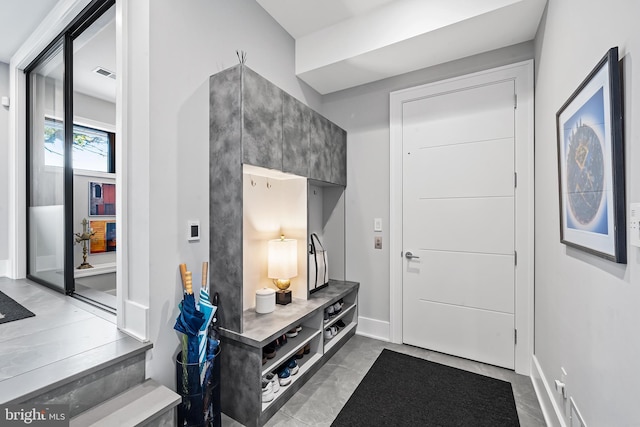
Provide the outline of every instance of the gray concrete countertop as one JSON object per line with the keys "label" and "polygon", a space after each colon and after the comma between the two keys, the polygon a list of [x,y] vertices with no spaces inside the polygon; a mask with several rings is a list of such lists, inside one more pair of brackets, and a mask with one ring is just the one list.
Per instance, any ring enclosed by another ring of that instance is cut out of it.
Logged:
{"label": "gray concrete countertop", "polygon": [[314,315],[317,310],[329,306],[353,291],[359,289],[359,282],[330,280],[327,287],[312,294],[308,300],[294,298],[291,304],[283,305],[276,304],[275,312],[264,314],[257,314],[254,309],[244,310],[243,315],[243,334],[241,334],[220,327],[220,335],[253,347],[260,348],[272,341],[278,336],[287,331],[293,325],[301,322]]}

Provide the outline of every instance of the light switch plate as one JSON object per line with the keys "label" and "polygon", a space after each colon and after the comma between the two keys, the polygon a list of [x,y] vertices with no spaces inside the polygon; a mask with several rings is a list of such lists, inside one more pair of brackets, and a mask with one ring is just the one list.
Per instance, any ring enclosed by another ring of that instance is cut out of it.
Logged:
{"label": "light switch plate", "polygon": [[630,203],[629,227],[630,243],[633,246],[640,247],[640,203]]}
{"label": "light switch plate", "polygon": [[374,231],[379,232],[383,231],[382,230],[382,219],[380,218],[374,218]]}
{"label": "light switch plate", "polygon": [[196,241],[200,240],[200,222],[197,220],[189,220],[188,222],[187,233],[187,240],[190,241]]}

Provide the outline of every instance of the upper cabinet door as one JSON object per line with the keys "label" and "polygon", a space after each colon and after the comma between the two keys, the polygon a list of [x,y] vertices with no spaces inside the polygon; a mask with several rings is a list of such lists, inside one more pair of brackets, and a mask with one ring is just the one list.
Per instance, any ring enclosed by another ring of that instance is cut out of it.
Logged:
{"label": "upper cabinet door", "polygon": [[283,98],[283,158],[282,171],[301,176],[307,177],[309,172],[309,134],[311,111],[308,107],[285,92]]}
{"label": "upper cabinet door", "polygon": [[335,124],[331,123],[331,158],[332,171],[331,182],[337,184],[345,186],[347,185],[347,132]]}
{"label": "upper cabinet door", "polygon": [[282,150],[283,134],[282,130],[283,114],[283,91],[247,67],[243,67],[243,139],[243,162],[249,164],[277,170],[282,170]]}
{"label": "upper cabinet door", "polygon": [[331,134],[331,122],[316,112],[312,111],[311,114],[309,138],[309,178],[331,183],[332,174],[331,165],[331,146],[330,142]]}

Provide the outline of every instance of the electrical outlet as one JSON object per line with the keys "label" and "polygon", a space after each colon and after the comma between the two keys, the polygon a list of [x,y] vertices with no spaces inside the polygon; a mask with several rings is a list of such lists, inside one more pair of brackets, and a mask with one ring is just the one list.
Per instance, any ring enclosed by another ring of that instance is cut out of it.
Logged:
{"label": "electrical outlet", "polygon": [[382,237],[380,236],[375,236],[374,239],[374,248],[377,249],[382,249]]}

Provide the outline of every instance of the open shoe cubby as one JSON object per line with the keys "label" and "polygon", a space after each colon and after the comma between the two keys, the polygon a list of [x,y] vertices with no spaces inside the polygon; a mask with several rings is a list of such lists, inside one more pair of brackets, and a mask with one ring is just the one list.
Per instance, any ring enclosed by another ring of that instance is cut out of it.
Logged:
{"label": "open shoe cubby", "polygon": [[[358,316],[357,315],[357,293],[349,293],[343,300],[343,305],[340,312],[331,317],[324,323],[323,327],[324,352],[328,352],[341,341],[341,337],[346,336],[353,330],[356,328]],[[336,326],[338,329],[338,333],[330,338],[325,337],[324,331],[334,326]],[[343,321],[344,327],[338,327],[339,321]]]}
{"label": "open shoe cubby", "polygon": [[[222,353],[220,358],[222,365],[222,411],[246,426],[262,426],[334,353],[355,333],[357,324],[357,298],[359,283],[355,282],[330,280],[329,286],[315,293],[306,300],[294,298],[293,302],[285,306],[277,305],[274,312],[266,314],[257,314],[253,308],[244,312],[243,334],[220,328]],[[300,348],[304,347],[309,342],[310,352],[297,361],[299,368],[298,374],[291,376],[291,384],[280,388],[271,402],[262,402],[261,380],[267,373],[275,371],[290,360]],[[301,325],[302,329],[296,337],[288,338],[286,343],[277,349],[275,357],[262,364],[264,347],[297,325]],[[339,313],[331,318],[329,322],[324,323],[324,309],[343,299],[344,305]],[[336,336],[328,340],[324,340],[324,331],[327,326],[335,325],[340,319],[346,324]]]}
{"label": "open shoe cubby", "polygon": [[[280,350],[278,350],[278,354],[275,359],[276,362],[272,364],[270,368],[266,368],[268,362],[263,369],[263,377],[270,372],[274,372],[276,376],[280,366],[289,362],[296,352],[308,342],[310,345],[310,353],[305,355],[300,359],[296,359],[299,369],[296,374],[290,376],[291,382],[289,385],[280,387],[280,391],[284,391],[295,384],[298,380],[306,377],[305,373],[319,362],[323,354],[321,346],[321,332],[316,330],[314,334],[302,341],[295,341],[299,337],[289,338],[287,343],[284,347],[290,346],[293,349],[280,357]],[[262,409],[263,413],[272,405],[277,404],[278,400],[286,394],[278,392],[274,395],[274,400],[262,403]]]}

